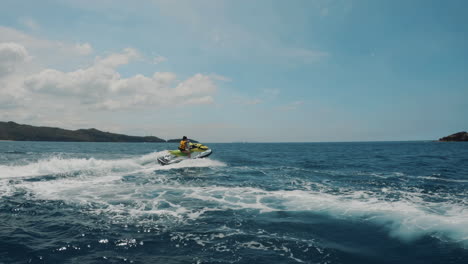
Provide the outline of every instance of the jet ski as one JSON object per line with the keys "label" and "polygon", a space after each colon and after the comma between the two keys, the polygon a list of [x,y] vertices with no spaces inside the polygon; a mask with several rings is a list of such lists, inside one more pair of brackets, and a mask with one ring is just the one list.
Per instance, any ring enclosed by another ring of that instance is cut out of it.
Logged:
{"label": "jet ski", "polygon": [[[181,150],[168,150],[169,154],[162,156],[158,157],[157,160],[159,164],[164,165],[168,165],[177,163],[182,161],[188,159],[188,154],[180,151]],[[212,154],[212,150],[210,149],[206,146],[199,143],[189,143],[189,149],[191,154],[191,158],[189,159],[196,159],[205,158]]]}

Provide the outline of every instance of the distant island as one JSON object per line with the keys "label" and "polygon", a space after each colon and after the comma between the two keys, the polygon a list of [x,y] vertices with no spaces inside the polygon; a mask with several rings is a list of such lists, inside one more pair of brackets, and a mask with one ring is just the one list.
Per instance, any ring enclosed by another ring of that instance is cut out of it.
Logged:
{"label": "distant island", "polygon": [[461,132],[460,132],[444,137],[439,139],[439,141],[445,142],[456,141],[468,141],[468,133],[465,131]]}
{"label": "distant island", "polygon": [[59,128],[49,127],[40,127],[28,125],[18,124],[14,122],[0,122],[0,140],[19,141],[51,141],[74,142],[167,142],[166,140],[153,136],[147,136],[143,137],[135,136],[131,136],[101,131],[93,128],[89,129],[68,130]]}

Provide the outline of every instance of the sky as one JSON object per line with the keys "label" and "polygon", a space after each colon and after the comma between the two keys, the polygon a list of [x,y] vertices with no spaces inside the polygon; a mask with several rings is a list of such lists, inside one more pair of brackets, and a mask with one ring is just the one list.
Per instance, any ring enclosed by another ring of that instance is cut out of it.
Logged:
{"label": "sky", "polygon": [[456,132],[468,130],[468,1],[460,0],[299,0],[291,1],[269,0],[131,0],[2,0],[0,11],[0,121],[13,121],[18,123],[71,129],[92,128],[110,132],[170,139],[186,136],[204,142],[316,142],[433,140]]}

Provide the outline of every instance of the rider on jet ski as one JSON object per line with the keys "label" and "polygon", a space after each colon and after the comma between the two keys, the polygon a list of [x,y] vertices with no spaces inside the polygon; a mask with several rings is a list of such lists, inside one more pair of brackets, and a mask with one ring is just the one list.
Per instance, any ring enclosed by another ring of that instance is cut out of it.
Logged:
{"label": "rider on jet ski", "polygon": [[180,144],[178,148],[181,152],[186,153],[188,156],[189,159],[191,156],[189,142],[191,141],[185,136],[183,136],[182,141],[181,139]]}
{"label": "rider on jet ski", "polygon": [[158,157],[157,160],[161,165],[165,165],[174,164],[182,161],[188,158],[193,159],[191,153],[193,152],[194,159],[206,158],[212,154],[212,150],[206,146],[199,143],[191,143],[185,135],[180,142],[178,150],[168,150],[168,153],[166,155]]}

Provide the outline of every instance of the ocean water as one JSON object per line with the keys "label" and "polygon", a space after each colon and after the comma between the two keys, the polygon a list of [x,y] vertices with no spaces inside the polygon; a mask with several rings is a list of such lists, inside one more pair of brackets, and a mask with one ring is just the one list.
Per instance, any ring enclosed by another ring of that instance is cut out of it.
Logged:
{"label": "ocean water", "polygon": [[113,143],[10,142],[0,142],[0,263],[286,263],[468,263],[468,143],[411,142],[228,144],[206,144],[213,149],[213,155],[206,159],[190,160],[167,166],[157,165],[156,158],[167,150],[176,148],[176,144]]}

